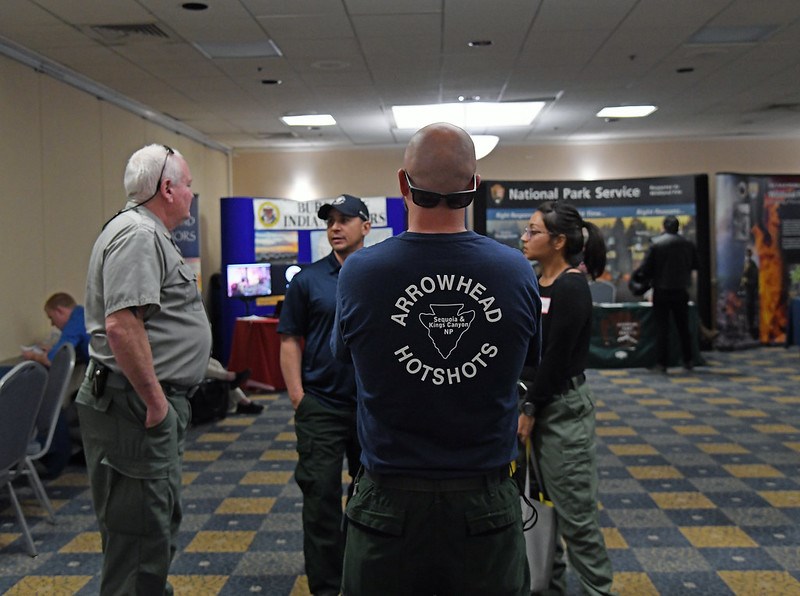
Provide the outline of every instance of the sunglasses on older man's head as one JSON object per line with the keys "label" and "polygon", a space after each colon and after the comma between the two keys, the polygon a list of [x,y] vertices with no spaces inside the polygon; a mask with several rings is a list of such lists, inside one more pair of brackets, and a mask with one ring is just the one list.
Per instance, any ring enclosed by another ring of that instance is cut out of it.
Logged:
{"label": "sunglasses on older man's head", "polygon": [[477,179],[475,174],[473,174],[473,184],[471,189],[467,190],[444,194],[418,188],[413,185],[412,180],[404,169],[404,174],[412,196],[412,201],[418,206],[425,208],[435,208],[443,199],[450,209],[461,209],[467,207],[474,199],[477,195]]}
{"label": "sunglasses on older man's head", "polygon": [[174,150],[168,146],[162,145],[166,152],[165,158],[159,175],[154,194],[148,199],[148,201],[156,196],[159,192],[162,181],[163,176],[168,159],[170,155],[174,155]]}

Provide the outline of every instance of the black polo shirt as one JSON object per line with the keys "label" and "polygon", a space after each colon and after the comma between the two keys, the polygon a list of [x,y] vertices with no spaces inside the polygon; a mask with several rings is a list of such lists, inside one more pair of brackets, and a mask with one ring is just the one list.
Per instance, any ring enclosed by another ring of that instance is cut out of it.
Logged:
{"label": "black polo shirt", "polygon": [[286,294],[278,326],[278,333],[303,337],[305,341],[302,363],[302,379],[304,391],[315,396],[327,406],[356,408],[356,389],[353,365],[334,360],[330,347],[330,339],[335,317],[337,283],[341,266],[332,251],[329,255],[306,267],[292,279]]}

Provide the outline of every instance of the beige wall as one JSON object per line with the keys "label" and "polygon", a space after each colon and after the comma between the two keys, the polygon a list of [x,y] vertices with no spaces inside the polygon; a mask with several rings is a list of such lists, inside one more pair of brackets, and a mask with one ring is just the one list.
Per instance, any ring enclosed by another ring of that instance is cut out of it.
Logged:
{"label": "beige wall", "polygon": [[[585,180],[696,174],[708,173],[713,197],[713,175],[718,172],[769,173],[800,173],[800,132],[797,138],[788,140],[735,139],[731,140],[694,140],[601,144],[550,145],[518,147],[499,146],[491,155],[478,162],[478,172],[484,179],[517,180]],[[280,198],[292,197],[295,179],[305,178],[312,182],[308,198],[332,197],[344,192],[364,196],[399,196],[396,173],[402,162],[403,149],[343,149],[324,152],[236,152],[233,158],[233,192],[235,196],[254,196]]]}
{"label": "beige wall", "polygon": [[0,360],[18,356],[20,345],[48,337],[51,328],[41,308],[46,298],[55,291],[67,291],[83,302],[88,254],[103,223],[125,204],[122,176],[128,156],[148,142],[164,143],[178,149],[187,158],[194,177],[193,188],[200,196],[201,257],[206,288],[210,274],[219,269],[219,198],[230,193],[229,156],[167,130],[6,58],[0,59],[0,243]]}

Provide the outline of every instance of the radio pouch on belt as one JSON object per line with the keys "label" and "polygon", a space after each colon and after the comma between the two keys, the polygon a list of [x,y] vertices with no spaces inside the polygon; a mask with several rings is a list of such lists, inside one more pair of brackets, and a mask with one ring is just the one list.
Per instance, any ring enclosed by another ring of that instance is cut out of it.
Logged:
{"label": "radio pouch on belt", "polygon": [[92,378],[92,395],[97,398],[103,397],[109,372],[109,369],[99,364],[95,363]]}

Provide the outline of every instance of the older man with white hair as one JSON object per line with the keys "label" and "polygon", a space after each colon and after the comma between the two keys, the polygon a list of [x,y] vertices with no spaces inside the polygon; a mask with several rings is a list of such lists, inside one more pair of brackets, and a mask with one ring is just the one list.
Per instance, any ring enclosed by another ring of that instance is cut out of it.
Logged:
{"label": "older man with white hair", "polygon": [[190,411],[186,393],[203,379],[211,351],[210,327],[192,268],[185,261],[169,232],[188,217],[193,196],[190,168],[180,153],[164,145],[148,145],[131,155],[123,179],[129,203],[105,224],[90,255],[85,306],[87,331],[90,335],[90,362],[77,401],[93,501],[100,528],[104,558],[100,594],[172,594],[172,589],[166,579],[177,545],[177,534],[181,520],[181,458]]}

